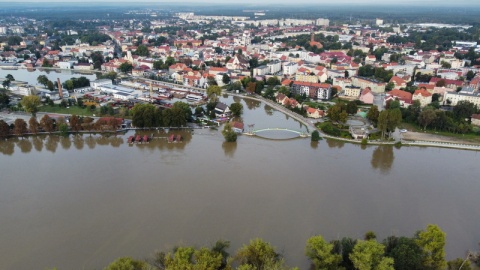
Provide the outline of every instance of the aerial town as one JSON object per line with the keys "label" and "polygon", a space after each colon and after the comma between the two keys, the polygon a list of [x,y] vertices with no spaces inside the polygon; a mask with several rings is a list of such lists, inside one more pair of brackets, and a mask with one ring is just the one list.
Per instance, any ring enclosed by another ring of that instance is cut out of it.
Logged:
{"label": "aerial town", "polygon": [[480,6],[434,1],[417,4],[381,5],[298,5],[230,3],[179,3],[115,1],[55,2],[11,3],[0,0],[0,169],[0,258],[5,269],[216,269],[346,269],[478,269],[480,265],[478,218],[478,152],[480,148]]}
{"label": "aerial town", "polygon": [[[102,20],[81,21],[94,26],[94,30],[58,26],[49,29],[48,22],[29,18],[5,18],[0,21],[2,70],[33,69],[57,69],[88,73],[97,72],[98,79],[85,83],[38,81],[38,84],[12,80],[14,76],[1,79],[9,94],[18,96],[16,103],[14,97],[7,103],[13,110],[22,96],[37,95],[45,102],[59,104],[64,100],[89,100],[98,110],[104,106],[113,106],[116,113],[120,105],[150,102],[168,108],[174,102],[168,102],[171,97],[184,98],[198,106],[208,99],[204,90],[216,85],[225,92],[261,95],[299,113],[305,117],[316,119],[327,117],[331,120],[345,123],[349,116],[367,117],[370,108],[375,107],[367,119],[376,126],[379,112],[387,109],[402,108],[404,121],[413,112],[410,122],[420,126],[460,133],[472,132],[475,126],[480,125],[480,117],[475,108],[480,105],[480,59],[476,41],[470,40],[438,40],[420,40],[421,34],[439,31],[468,36],[469,25],[419,24],[390,24],[381,18],[357,24],[332,24],[328,18],[304,19],[264,19],[266,10],[245,10],[245,16],[224,16],[198,15],[192,12],[179,12],[158,20],[155,11],[132,11],[132,14],[148,14],[149,19],[112,20],[109,25],[101,25]],[[469,114],[457,117],[461,122],[436,121],[458,105],[469,105]],[[368,138],[370,132],[363,127],[356,132],[350,127],[350,135],[355,139]],[[385,125],[381,138],[386,131],[392,132],[399,124]],[[337,111],[330,101],[341,101]],[[322,130],[327,132],[332,128],[323,126]],[[434,114],[442,110],[441,117]]]}

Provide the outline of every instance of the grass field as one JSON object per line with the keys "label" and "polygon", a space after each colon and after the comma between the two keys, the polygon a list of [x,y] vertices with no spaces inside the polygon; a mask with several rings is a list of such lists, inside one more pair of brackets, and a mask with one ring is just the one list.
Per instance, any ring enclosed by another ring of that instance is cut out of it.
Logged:
{"label": "grass field", "polygon": [[53,106],[46,105],[39,107],[39,112],[57,113],[62,114],[73,114],[81,116],[93,116],[94,114],[98,115],[98,109],[91,111],[90,109],[86,108],[81,108],[77,106],[73,106],[65,108],[57,105]]}

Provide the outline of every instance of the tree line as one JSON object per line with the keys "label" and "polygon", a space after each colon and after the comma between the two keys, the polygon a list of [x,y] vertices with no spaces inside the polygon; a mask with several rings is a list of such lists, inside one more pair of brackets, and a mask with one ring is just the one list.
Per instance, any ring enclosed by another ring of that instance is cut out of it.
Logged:
{"label": "tree line", "polygon": [[178,127],[185,126],[187,122],[192,116],[192,111],[189,105],[183,102],[178,101],[173,104],[174,105],[170,108],[163,109],[152,104],[137,104],[131,109],[132,117],[132,123],[135,127],[142,128],[165,127]]}
{"label": "tree line", "polygon": [[[390,236],[379,242],[374,232],[367,232],[363,239],[353,239],[347,236],[337,240],[327,241],[320,235],[316,235],[309,238],[306,243],[304,252],[310,263],[310,269],[317,270],[406,270],[429,269],[427,270],[454,269],[472,270],[470,261],[460,258],[446,262],[445,254],[446,234],[436,225],[430,224],[423,230],[417,232],[413,237],[397,236]],[[146,260],[137,260],[127,257],[119,258],[106,267],[107,270],[128,269],[138,270],[145,269],[175,270],[179,269],[206,270],[274,270],[299,269],[287,266],[283,257],[273,245],[261,239],[257,238],[242,246],[232,256],[228,251],[231,242],[225,241],[218,241],[211,247],[178,246],[169,251],[163,251],[155,253],[154,257]],[[472,263],[479,264],[478,260],[479,254],[473,254],[470,258]]]}
{"label": "tree line", "polygon": [[111,117],[101,118],[96,121],[90,117],[80,117],[76,115],[73,115],[69,117],[63,117],[53,118],[48,115],[44,115],[39,121],[33,116],[29,119],[28,124],[24,119],[18,118],[12,124],[8,125],[4,120],[0,120],[0,138],[3,139],[13,135],[17,136],[34,135],[44,132],[50,133],[59,132],[65,135],[71,132],[78,132],[82,131],[93,132],[97,132],[116,131],[121,127],[122,119]]}

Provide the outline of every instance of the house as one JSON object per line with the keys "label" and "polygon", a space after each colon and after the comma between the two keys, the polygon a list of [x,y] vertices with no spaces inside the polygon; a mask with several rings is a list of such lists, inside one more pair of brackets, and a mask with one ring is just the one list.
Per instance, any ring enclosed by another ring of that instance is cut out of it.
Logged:
{"label": "house", "polygon": [[356,98],[360,96],[361,92],[361,88],[359,87],[358,87],[347,85],[344,89],[344,95],[350,97],[354,97]]}
{"label": "house", "polygon": [[425,89],[422,88],[415,91],[412,97],[413,99],[413,101],[418,100],[420,101],[420,105],[421,107],[425,107],[426,106],[432,102],[432,94]]}
{"label": "house", "polygon": [[283,104],[283,103],[285,99],[286,97],[287,99],[286,95],[282,94],[283,93],[278,93],[276,97],[277,104],[278,103]]}
{"label": "house", "polygon": [[476,126],[480,126],[480,114],[473,114],[471,117],[471,124]]}
{"label": "house", "polygon": [[410,106],[413,102],[412,101],[412,94],[409,92],[397,89],[387,92],[386,96],[384,100],[384,105],[385,105],[390,101],[397,100],[400,102],[400,106],[402,107],[406,107]]}
{"label": "house", "polygon": [[229,106],[224,103],[220,102],[218,102],[214,110],[216,115],[216,117],[225,117],[229,115],[231,111],[230,110]]}
{"label": "house", "polygon": [[365,88],[369,87],[373,93],[384,93],[386,84],[382,82],[364,77],[354,76],[352,77],[351,78],[353,87],[354,86],[356,86],[361,88]]}
{"label": "house", "polygon": [[233,121],[232,123],[231,121],[231,126],[233,131],[237,133],[239,133],[239,134],[244,132],[244,123],[239,122],[235,121]]}
{"label": "house", "polygon": [[370,88],[365,88],[361,93],[359,99],[361,101],[366,104],[373,104],[374,98],[374,96]]}
{"label": "house", "polygon": [[324,111],[319,109],[311,108],[310,107],[306,109],[306,112],[308,117],[316,119],[321,118],[324,116]]}
{"label": "house", "polygon": [[227,69],[234,70],[245,70],[249,68],[249,62],[244,55],[236,53],[234,57],[229,60],[226,65]]}
{"label": "house", "polygon": [[389,82],[389,83],[393,83],[395,88],[405,88],[407,85],[406,81],[399,77],[395,76],[393,76]]}

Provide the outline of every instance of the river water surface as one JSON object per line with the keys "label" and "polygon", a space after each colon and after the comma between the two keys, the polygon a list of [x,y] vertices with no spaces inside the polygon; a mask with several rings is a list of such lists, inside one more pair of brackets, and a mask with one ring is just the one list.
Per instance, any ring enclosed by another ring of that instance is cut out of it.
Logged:
{"label": "river water surface", "polygon": [[[236,143],[225,143],[219,131],[204,129],[181,133],[185,140],[181,143],[167,143],[165,131],[146,132],[154,137],[151,143],[142,145],[127,145],[127,138],[135,132],[109,137],[94,135],[62,137],[53,135],[0,141],[0,259],[3,269],[42,269],[54,267],[61,269],[101,269],[120,256],[130,256],[141,259],[151,257],[156,250],[166,250],[178,245],[210,245],[219,239],[231,240],[231,253],[254,237],[260,237],[272,243],[287,258],[287,264],[307,269],[308,262],[304,254],[305,241],[312,235],[321,234],[329,240],[348,236],[361,239],[366,231],[375,231],[380,240],[391,234],[410,236],[430,223],[438,224],[447,234],[447,258],[463,257],[467,249],[476,249],[480,241],[479,152],[435,148],[375,146],[366,147],[325,140],[313,145],[308,139],[272,140],[242,135]],[[243,119],[246,124],[255,124],[255,128],[273,127],[306,130],[301,124],[259,102],[238,99],[245,107]],[[222,98],[229,105],[233,98]]]}

